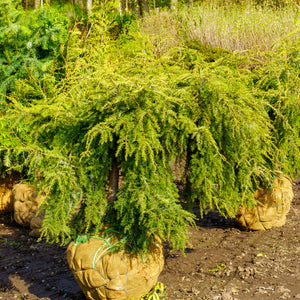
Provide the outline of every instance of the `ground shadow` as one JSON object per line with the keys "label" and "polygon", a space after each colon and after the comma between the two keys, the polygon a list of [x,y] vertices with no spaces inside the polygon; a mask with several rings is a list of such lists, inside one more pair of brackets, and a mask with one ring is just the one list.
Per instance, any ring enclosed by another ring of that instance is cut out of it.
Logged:
{"label": "ground shadow", "polygon": [[220,214],[217,210],[206,210],[204,213],[203,217],[200,216],[199,209],[195,208],[194,207],[193,212],[196,215],[197,219],[196,223],[198,227],[211,228],[223,228],[221,229],[235,228],[240,229],[234,220],[230,218],[226,218]]}
{"label": "ground shadow", "polygon": [[30,230],[22,227],[15,223],[11,214],[9,213],[4,215],[0,215],[0,292],[5,293],[7,300],[18,297],[22,299],[28,299],[32,300],[41,298],[55,300],[61,299],[84,300],[85,298],[73,275],[68,267],[66,257],[65,248],[58,245],[48,244],[43,241],[38,243],[36,239],[28,235]]}

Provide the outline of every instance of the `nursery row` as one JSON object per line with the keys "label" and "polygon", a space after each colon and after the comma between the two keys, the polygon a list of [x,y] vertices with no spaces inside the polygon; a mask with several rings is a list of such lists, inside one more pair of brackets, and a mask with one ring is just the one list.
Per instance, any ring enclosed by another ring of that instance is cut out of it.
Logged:
{"label": "nursery row", "polygon": [[[171,165],[181,165],[180,178],[184,185],[183,197],[187,208],[191,209],[196,201],[201,213],[207,208],[215,207],[224,215],[234,217],[243,205],[255,205],[252,193],[261,186],[269,186],[279,172],[293,177],[298,171],[300,161],[299,114],[300,51],[299,30],[295,29],[273,46],[271,50],[263,52],[251,49],[241,52],[232,52],[204,44],[198,39],[183,39],[177,44],[162,49],[163,38],[155,39],[141,30],[143,25],[131,15],[120,16],[113,6],[98,5],[87,21],[80,15],[73,24],[66,16],[61,17],[53,6],[27,13],[7,2],[0,6],[4,13],[1,21],[6,30],[1,32],[1,45],[4,53],[1,72],[6,74],[2,82],[1,123],[1,160],[3,172],[19,171],[24,179],[36,184],[39,190],[47,194],[42,204],[45,214],[42,232],[50,240],[66,242],[82,233],[101,229],[104,223],[114,224],[114,228],[124,236],[128,249],[146,248],[154,234],[169,240],[173,247],[183,250],[187,239],[187,225],[193,223],[193,215],[178,203],[179,195]],[[176,31],[176,17],[169,14],[168,18]]]}
{"label": "nursery row", "polygon": [[[97,3],[89,13],[69,6],[47,6],[31,11],[24,11],[17,1],[5,1],[0,3],[0,66],[1,108],[0,158],[2,178],[13,174],[17,180],[33,184],[40,193],[34,205],[40,209],[38,220],[42,235],[48,240],[64,244],[76,239],[69,247],[68,254],[69,265],[78,279],[97,282],[100,289],[86,292],[87,297],[105,299],[119,291],[126,299],[128,291],[123,289],[144,272],[151,274],[141,286],[151,289],[163,265],[162,247],[159,238],[170,243],[171,247],[184,251],[188,238],[188,229],[195,219],[192,209],[197,208],[201,215],[209,208],[214,208],[227,217],[238,218],[240,224],[249,228],[249,216],[255,214],[245,209],[267,200],[272,212],[267,214],[264,207],[255,211],[267,215],[265,224],[260,217],[254,225],[263,229],[283,224],[292,198],[291,183],[283,174],[292,177],[299,173],[300,159],[300,33],[297,9],[293,6],[284,10],[245,5],[219,8],[219,12],[229,18],[228,9],[244,11],[244,17],[258,14],[278,17],[276,22],[287,31],[269,31],[271,36],[261,48],[260,41],[241,42],[252,39],[245,35],[239,35],[228,43],[220,42],[220,35],[209,33],[205,17],[209,10],[215,11],[215,7],[204,4],[194,8],[188,16],[184,10],[159,12],[140,20],[130,13],[120,14],[115,2]],[[78,256],[94,240],[94,260],[82,272]],[[34,214],[24,200],[15,196],[15,219],[20,222],[27,210]],[[111,257],[122,270],[104,266],[108,263],[104,254],[112,249],[122,251]],[[146,270],[143,254],[132,261],[127,255],[142,251],[155,265]],[[271,193],[260,188],[272,188],[280,193]],[[94,280],[95,267],[102,275]],[[285,22],[294,19],[288,30]],[[236,32],[249,32],[239,27]],[[213,30],[221,31],[219,24]],[[275,222],[269,215],[275,214]]]}

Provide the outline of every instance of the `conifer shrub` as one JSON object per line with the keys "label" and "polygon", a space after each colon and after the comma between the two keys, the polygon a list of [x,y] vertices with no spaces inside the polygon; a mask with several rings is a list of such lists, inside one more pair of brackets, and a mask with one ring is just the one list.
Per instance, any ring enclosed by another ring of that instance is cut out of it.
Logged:
{"label": "conifer shrub", "polygon": [[[29,142],[22,140],[20,146],[27,144],[22,149],[28,152],[25,163],[31,175],[36,178],[40,190],[50,192],[43,204],[46,214],[43,223],[43,233],[50,239],[65,241],[82,233],[101,229],[104,223],[109,223],[126,237],[126,245],[131,249],[146,249],[154,234],[171,241],[173,247],[183,250],[187,239],[188,224],[193,224],[193,215],[183,209],[178,202],[178,194],[168,162],[171,154],[176,148],[178,132],[176,121],[180,101],[172,80],[179,70],[176,66],[169,67],[167,62],[157,62],[146,48],[146,41],[141,37],[132,40],[124,49],[117,49],[113,47],[115,41],[107,40],[106,50],[94,52],[88,63],[85,57],[80,56],[67,67],[67,77],[54,87],[50,95],[40,90],[43,96],[26,102],[21,98],[14,98],[14,107],[5,116],[6,120],[17,120],[15,130],[20,132],[20,125],[31,130],[26,132]],[[111,202],[108,196],[111,185],[110,172],[115,167],[122,178],[122,184]]]}
{"label": "conifer shrub", "polygon": [[256,66],[250,68],[244,67],[251,59],[245,54],[230,53],[206,55],[195,46],[170,49],[157,55],[152,38],[129,28],[126,37],[122,34],[115,39],[111,37],[110,28],[113,14],[106,14],[103,9],[99,14],[92,12],[92,25],[84,36],[76,26],[68,39],[68,56],[65,61],[64,74],[60,81],[52,80],[40,80],[34,75],[19,80],[5,113],[1,117],[1,149],[23,159],[10,161],[10,169],[25,168],[28,176],[47,195],[41,206],[45,211],[42,233],[50,241],[67,242],[81,234],[100,231],[106,223],[120,233],[126,248],[131,251],[147,249],[155,234],[171,243],[172,247],[184,251],[188,236],[188,226],[194,224],[194,215],[182,208],[170,163],[175,160],[185,163],[184,182],[185,186],[184,197],[191,209],[197,201],[201,214],[208,208],[217,208],[223,215],[233,217],[243,205],[254,205],[253,192],[262,185],[268,186],[276,172],[282,171],[290,175],[295,174],[299,165],[299,116],[297,109],[299,102],[299,43],[296,37],[287,40],[259,61]]}
{"label": "conifer shrub", "polygon": [[202,58],[206,61],[209,62],[214,62],[218,60],[219,59],[224,59],[230,52],[223,48],[214,47],[207,44],[203,43],[199,40],[187,40],[186,43],[186,47],[190,49],[194,49],[198,51],[197,52],[201,53]]}
{"label": "conifer shrub", "polygon": [[205,63],[205,57],[200,57],[193,61],[190,78],[188,78],[191,95],[189,118],[192,120],[184,130],[188,133],[186,143],[186,180],[185,197],[190,203],[190,209],[198,198],[201,215],[206,208],[217,208],[223,215],[233,217],[241,205],[255,205],[252,194],[260,185],[269,181],[272,177],[274,162],[274,147],[272,133],[272,126],[265,108],[267,102],[260,98],[256,98],[251,91],[251,74],[246,70],[237,67],[240,58],[236,60],[233,54],[229,59],[220,59],[213,63]]}
{"label": "conifer shrub", "polygon": [[57,63],[63,58],[64,46],[67,40],[69,22],[67,16],[54,7],[46,7],[32,11],[24,11],[18,0],[12,1],[1,1],[0,6],[0,99],[4,100],[3,96],[9,94],[15,90],[16,81],[21,78],[26,78],[32,76],[42,79],[44,75],[50,73],[54,68],[58,69]]}
{"label": "conifer shrub", "polygon": [[[44,5],[43,8],[32,10],[24,10],[20,1],[14,0],[12,1],[1,1],[0,6],[0,107],[1,115],[6,113],[6,111],[11,104],[10,97],[14,97],[15,93],[24,102],[30,102],[30,99],[39,99],[43,96],[41,90],[50,95],[52,91],[52,86],[64,76],[63,66],[66,55],[66,45],[68,38],[68,29],[70,21],[67,15],[61,7]],[[26,173],[24,162],[27,156],[27,152],[21,147],[16,147],[18,139],[27,141],[27,137],[29,128],[23,127],[15,133],[9,122],[5,123],[1,123],[2,136],[0,142],[2,146],[0,153],[0,161],[1,177],[11,172],[11,166],[15,170],[21,173]]]}
{"label": "conifer shrub", "polygon": [[253,75],[256,92],[257,97],[264,99],[268,104],[267,111],[273,127],[272,133],[277,150],[276,157],[277,163],[276,168],[287,174],[295,176],[299,174],[300,162],[300,115],[299,111],[300,103],[300,95],[299,91],[300,83],[300,31],[296,30],[276,45],[271,53],[267,53],[263,59],[262,67],[254,69]]}

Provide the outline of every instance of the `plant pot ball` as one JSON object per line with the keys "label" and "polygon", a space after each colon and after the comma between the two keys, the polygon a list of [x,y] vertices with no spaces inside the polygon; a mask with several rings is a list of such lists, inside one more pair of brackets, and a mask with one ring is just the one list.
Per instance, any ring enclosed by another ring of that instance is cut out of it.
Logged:
{"label": "plant pot ball", "polygon": [[34,216],[31,220],[30,223],[30,227],[31,231],[29,233],[30,236],[38,238],[39,236],[40,238],[40,230],[42,226],[42,223],[44,218],[44,214],[42,211],[38,216]]}
{"label": "plant pot ball", "polygon": [[283,226],[286,222],[286,216],[290,209],[290,205],[292,200],[294,196],[292,188],[292,183],[289,177],[281,176],[275,179],[271,188],[264,188],[257,190],[254,194],[254,198],[258,201],[258,205],[254,207],[250,208],[243,207],[240,211],[239,215],[236,217],[236,221],[242,229],[253,230],[265,230],[269,229],[273,227],[279,227]]}
{"label": "plant pot ball", "polygon": [[106,231],[98,236],[90,236],[86,242],[73,242],[68,246],[67,253],[68,264],[75,278],[88,299],[99,300],[113,299],[120,300],[139,299],[150,291],[157,283],[157,279],[163,268],[164,262],[164,255],[162,243],[157,236],[151,245],[149,254],[139,255],[127,253],[124,250],[110,251],[121,242],[113,231]]}
{"label": "plant pot ball", "polygon": [[5,178],[1,178],[0,181],[0,213],[12,212],[13,210],[13,206],[12,191],[14,183],[20,177],[18,173],[13,173],[11,174],[7,174]]}
{"label": "plant pot ball", "polygon": [[[30,227],[30,225],[32,218],[36,217],[41,199],[38,195],[36,190],[34,186],[25,184],[16,184],[13,188],[12,195],[14,206],[14,218],[17,223],[23,226]],[[39,217],[42,218],[42,212]]]}

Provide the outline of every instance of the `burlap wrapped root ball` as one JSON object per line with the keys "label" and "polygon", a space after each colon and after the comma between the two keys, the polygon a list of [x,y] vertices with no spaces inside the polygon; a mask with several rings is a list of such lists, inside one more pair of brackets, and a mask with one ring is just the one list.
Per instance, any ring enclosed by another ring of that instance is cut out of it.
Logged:
{"label": "burlap wrapped root ball", "polygon": [[247,209],[245,206],[241,209],[239,214],[236,218],[236,222],[244,229],[253,230],[265,230],[269,229],[273,227],[278,227],[283,226],[286,222],[286,216],[289,211],[292,200],[294,196],[292,186],[292,182],[289,178],[284,176],[279,176],[281,177],[275,179],[271,188],[260,189],[254,192],[254,198],[258,201],[258,205],[254,207]]}
{"label": "burlap wrapped root ball", "polygon": [[20,176],[19,175],[18,173],[12,173],[14,174],[9,174],[4,178],[0,178],[0,213],[12,212],[13,210],[13,205],[12,192],[13,186],[16,180],[18,180]]}
{"label": "burlap wrapped root ball", "polygon": [[30,227],[31,231],[29,233],[30,236],[35,237],[40,237],[40,229],[41,229],[44,217],[44,211],[41,211],[37,216],[33,217],[30,221]]}
{"label": "burlap wrapped root ball", "polygon": [[36,189],[33,185],[21,184],[16,184],[13,188],[12,195],[14,207],[14,218],[17,223],[25,227],[29,227],[33,230],[29,234],[37,237],[40,235],[39,230],[42,225],[42,221],[44,217],[44,212],[38,212],[40,203],[42,199],[42,196],[39,196]]}
{"label": "burlap wrapped root ball", "polygon": [[128,254],[123,250],[119,250],[115,252],[111,252],[112,247],[118,244],[119,241],[116,235],[110,233],[109,236],[101,234],[102,237],[91,237],[85,242],[73,242],[68,246],[67,253],[68,264],[74,276],[84,293],[87,299],[100,300],[104,300],[108,299],[113,300],[120,300],[139,299],[150,291],[155,285],[164,265],[164,256],[163,247],[160,239],[156,236],[154,241],[151,245],[149,254],[141,255]]}

